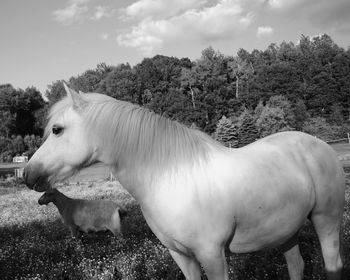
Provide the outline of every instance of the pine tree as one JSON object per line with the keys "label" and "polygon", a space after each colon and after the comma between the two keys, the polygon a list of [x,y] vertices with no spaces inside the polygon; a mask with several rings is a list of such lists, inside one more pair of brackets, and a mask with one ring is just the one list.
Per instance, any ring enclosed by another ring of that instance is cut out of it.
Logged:
{"label": "pine tree", "polygon": [[237,147],[237,129],[236,125],[233,124],[231,120],[224,116],[219,120],[215,133],[215,139],[220,142],[226,146],[231,147]]}
{"label": "pine tree", "polygon": [[238,133],[238,147],[241,147],[249,144],[255,141],[258,137],[258,130],[255,124],[255,118],[252,113],[251,113],[247,110],[246,110],[240,115],[239,120],[239,124],[240,122]]}

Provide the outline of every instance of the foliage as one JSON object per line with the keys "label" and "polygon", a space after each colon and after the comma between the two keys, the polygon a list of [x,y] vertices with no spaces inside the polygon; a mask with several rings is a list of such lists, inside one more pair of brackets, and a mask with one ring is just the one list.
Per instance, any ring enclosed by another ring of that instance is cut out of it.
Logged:
{"label": "foliage", "polygon": [[122,64],[112,69],[100,83],[97,91],[102,92],[117,99],[137,103],[138,99],[137,92],[136,76],[134,71],[129,64]]}
{"label": "foliage", "polygon": [[88,92],[97,92],[99,87],[102,80],[106,78],[106,77],[114,68],[113,66],[109,66],[104,63],[101,63],[97,65],[96,69],[91,69],[86,71],[82,74],[77,76],[78,77],[71,77],[69,80],[69,84],[73,89],[77,91]]}
{"label": "foliage", "polygon": [[18,89],[14,89],[10,84],[4,87],[0,85],[0,136],[9,137],[12,135],[19,135],[23,136],[27,134],[38,134],[42,133],[42,128],[37,126],[36,123],[35,112],[36,112],[44,107],[45,103],[39,91],[33,87],[28,88],[24,90]]}
{"label": "foliage", "polygon": [[63,80],[58,80],[54,82],[51,83],[53,84],[48,85],[48,91],[47,89],[45,95],[49,102],[50,106],[52,105],[63,98],[66,94],[64,89]]}
{"label": "foliage", "polygon": [[319,117],[315,117],[307,120],[304,124],[302,129],[305,132],[320,138],[325,141],[346,138],[349,131],[349,126],[347,125],[341,125],[331,124],[327,122],[325,118]]}
{"label": "foliage", "polygon": [[214,136],[215,139],[220,142],[226,146],[231,147],[237,147],[238,145],[238,139],[237,128],[230,119],[229,119],[224,116],[219,120],[219,121],[216,128]]}
{"label": "foliage", "polygon": [[332,123],[338,125],[342,125],[344,121],[343,113],[343,109],[341,105],[339,104],[332,104],[330,108],[330,114],[329,119],[330,123]]}
{"label": "foliage", "polygon": [[236,146],[240,147],[244,146],[253,142],[259,138],[258,129],[256,123],[256,118],[253,112],[248,111],[250,110],[245,109],[237,119],[238,126],[239,128],[237,134],[238,132],[238,145]]}
{"label": "foliage", "polygon": [[40,136],[36,136],[32,134],[33,135],[26,135],[24,138],[20,135],[16,135],[18,136],[13,135],[9,138],[3,137],[0,136],[0,162],[11,162],[13,157],[17,155],[22,155],[22,154],[26,155],[30,158],[34,153],[41,145],[42,139]]}
{"label": "foliage", "polygon": [[283,96],[279,95],[275,95],[270,97],[265,106],[260,102],[255,110],[255,115],[256,121],[255,125],[258,131],[259,137],[263,137],[277,132],[289,130],[293,130],[293,126],[295,125],[295,116],[291,104],[287,98]]}
{"label": "foliage", "polygon": [[298,99],[294,105],[294,106],[293,110],[295,123],[294,123],[296,131],[297,130],[302,130],[303,125],[305,121],[309,118],[309,115],[307,111],[307,108],[303,100],[299,99]]}
{"label": "foliage", "polygon": [[257,127],[259,131],[259,136],[264,137],[277,132],[289,130],[291,129],[288,124],[287,120],[286,120],[284,111],[280,108],[275,108],[268,105],[266,105],[262,111],[259,117],[256,122]]}
{"label": "foliage", "polygon": [[[235,56],[226,56],[210,47],[203,50],[199,59],[192,61],[187,58],[178,58],[159,55],[144,59],[133,67],[129,63],[112,66],[101,63],[94,68],[68,79],[67,84],[78,91],[89,92],[94,91],[143,106],[160,114],[189,126],[193,124],[206,133],[213,134],[220,119],[225,115],[237,125],[237,133],[243,137],[240,146],[274,132],[289,129],[302,130],[305,122],[312,118],[324,118],[327,124],[344,127],[350,123],[350,49],[345,50],[337,46],[329,36],[325,34],[312,38],[302,35],[298,43],[284,42],[277,44],[271,44],[264,50],[247,51],[241,48]],[[45,95],[48,99],[47,104],[42,98],[38,90],[32,87],[23,90],[14,88],[8,84],[0,85],[0,136],[10,139],[12,135],[42,135],[47,109],[65,95],[63,80],[58,80],[49,85]],[[244,107],[251,112],[246,124],[236,120],[242,112]],[[246,132],[252,128],[252,136]],[[255,128],[260,133],[255,137]],[[0,148],[8,145],[0,143]]]}

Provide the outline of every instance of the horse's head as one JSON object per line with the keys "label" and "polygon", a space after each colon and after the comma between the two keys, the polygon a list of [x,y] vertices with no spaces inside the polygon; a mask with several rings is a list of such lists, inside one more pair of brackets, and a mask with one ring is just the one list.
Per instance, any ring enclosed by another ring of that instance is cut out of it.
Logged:
{"label": "horse's head", "polygon": [[40,192],[48,189],[55,182],[64,180],[72,175],[80,169],[93,161],[94,148],[87,134],[84,124],[84,110],[89,104],[88,99],[79,94],[65,85],[65,89],[67,93],[67,97],[56,104],[51,111],[50,119],[46,128],[47,137],[45,141],[32,157],[28,163],[24,170],[24,178],[26,185],[30,188]]}
{"label": "horse's head", "polygon": [[54,202],[55,197],[58,192],[58,190],[54,188],[48,190],[39,198],[38,203],[40,205],[46,205],[51,202]]}

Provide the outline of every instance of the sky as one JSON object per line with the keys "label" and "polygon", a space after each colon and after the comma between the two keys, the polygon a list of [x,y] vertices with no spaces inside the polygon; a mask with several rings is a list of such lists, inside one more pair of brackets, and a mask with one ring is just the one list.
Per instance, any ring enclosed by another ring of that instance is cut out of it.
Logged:
{"label": "sky", "polygon": [[16,88],[24,89],[30,86],[35,86],[43,93],[49,85],[58,80],[67,80],[97,66],[102,61],[108,65],[117,65],[121,63],[129,63],[133,66],[146,57],[151,57],[158,54],[181,58],[188,57],[192,60],[200,58],[202,50],[210,46],[226,55],[235,55],[240,48],[250,51],[254,49],[263,50],[271,43],[279,44],[283,41],[297,43],[302,34],[311,37],[326,33],[332,38],[337,45],[347,50],[350,45],[350,0],[184,0],[42,0],[1,0],[0,5],[0,84],[10,83]]}

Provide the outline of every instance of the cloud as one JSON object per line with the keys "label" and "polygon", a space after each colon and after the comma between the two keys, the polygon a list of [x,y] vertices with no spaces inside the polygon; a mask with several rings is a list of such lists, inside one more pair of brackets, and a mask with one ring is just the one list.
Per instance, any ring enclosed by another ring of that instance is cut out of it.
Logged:
{"label": "cloud", "polygon": [[54,19],[55,20],[60,23],[67,25],[77,22],[81,20],[88,10],[88,8],[85,4],[90,0],[72,0],[68,2],[68,6],[62,9],[55,10],[53,13]]}
{"label": "cloud", "polygon": [[200,1],[196,0],[179,0],[175,1],[171,0],[140,0],[135,2],[124,9],[124,13],[127,18],[133,18],[144,19],[149,17],[156,18],[166,18],[177,15],[180,13],[190,9],[194,9],[199,7],[205,4],[207,0]]}
{"label": "cloud", "polygon": [[155,22],[146,20],[141,22],[138,26],[133,27],[129,33],[122,34],[117,36],[117,40],[118,44],[123,46],[130,47],[138,48],[144,56],[149,56],[153,54],[153,52],[161,47],[163,43],[162,35],[163,35],[168,27],[164,26],[165,22]]}
{"label": "cloud", "polygon": [[350,27],[349,22],[350,4],[350,0],[339,0],[335,1],[323,0],[269,0],[268,3],[271,10],[281,16],[297,21],[301,20],[310,23],[315,27],[319,29],[321,28],[323,32],[343,31],[350,32]]}
{"label": "cloud", "polygon": [[273,29],[272,27],[268,26],[260,26],[259,28],[258,26],[257,32],[257,36],[259,37],[268,36],[272,35],[274,30]]}
{"label": "cloud", "polygon": [[89,0],[70,0],[67,2],[74,4],[72,3],[79,4],[85,4],[91,1]]}
{"label": "cloud", "polygon": [[276,9],[287,9],[297,5],[301,4],[306,1],[304,0],[268,0],[268,4],[269,4],[271,8]]}
{"label": "cloud", "polygon": [[100,39],[104,40],[105,41],[109,39],[109,34],[107,33],[103,33],[99,35]]}
{"label": "cloud", "polygon": [[[206,43],[221,40],[228,40],[239,34],[250,25],[255,15],[244,9],[243,0],[218,0],[215,5],[209,5],[188,9],[189,5],[186,1],[175,2],[183,4],[170,12],[165,8],[156,10],[152,5],[145,6],[145,3],[154,3],[149,0],[141,0],[135,3],[142,3],[141,8],[126,9],[127,16],[137,16],[144,13],[145,18],[140,20],[138,24],[134,26],[128,31],[117,36],[117,42],[123,46],[138,48],[143,55],[150,55],[160,48],[166,43],[176,43],[180,41],[202,42]],[[164,11],[161,17],[160,10]]]}
{"label": "cloud", "polygon": [[103,6],[99,6],[95,7],[95,12],[91,18],[92,20],[97,21],[102,19],[103,18],[107,18],[112,16],[113,10],[111,10],[107,7]]}

